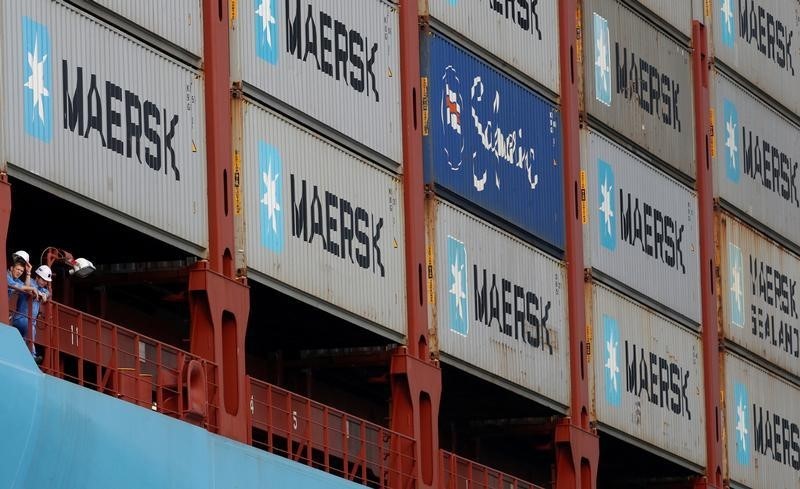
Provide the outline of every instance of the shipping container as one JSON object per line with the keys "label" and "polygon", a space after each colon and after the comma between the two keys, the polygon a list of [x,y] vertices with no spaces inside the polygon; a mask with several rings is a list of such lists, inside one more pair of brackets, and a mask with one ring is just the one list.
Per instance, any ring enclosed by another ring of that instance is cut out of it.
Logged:
{"label": "shipping container", "polygon": [[88,6],[105,18],[104,12],[95,6],[99,6],[119,16],[126,21],[131,22],[173,44],[185,50],[197,58],[201,58],[203,51],[203,33],[202,0],[70,0],[70,1]]}
{"label": "shipping container", "polygon": [[454,195],[505,220],[558,249],[563,249],[564,241],[562,139],[558,107],[517,83],[440,35],[426,30],[422,35],[423,138],[426,182]]}
{"label": "shipping container", "polygon": [[694,148],[692,83],[689,52],[683,47],[616,0],[586,0],[584,4],[584,23],[587,33],[584,43],[585,88],[585,106],[589,114],[694,180],[696,170]]}
{"label": "shipping container", "polygon": [[558,6],[556,1],[552,0],[541,1],[517,0],[513,2],[487,2],[470,0],[459,3],[448,0],[426,0],[429,15],[465,37],[501,60],[520,71],[556,94],[560,92],[560,68],[558,48]]}
{"label": "shipping container", "polygon": [[712,11],[712,32],[710,36],[715,57],[796,114],[800,114],[800,51],[797,46],[800,29],[800,2],[794,0],[714,0]]}
{"label": "shipping container", "polygon": [[278,1],[254,0],[239,3],[232,13],[231,48],[231,75],[233,80],[242,82],[247,93],[271,104],[275,99],[279,108],[299,111],[325,126],[398,164],[402,164],[401,107],[398,12],[397,6],[382,0],[343,1],[339,0],[312,0]]}
{"label": "shipping container", "polygon": [[444,362],[451,362],[478,373],[485,373],[495,382],[519,389],[552,405],[563,408],[569,403],[569,386],[565,269],[563,265],[548,255],[441,199],[431,198],[427,202],[429,293],[433,347]]}
{"label": "shipping container", "polygon": [[800,377],[800,320],[798,316],[796,293],[797,281],[800,277],[800,259],[730,216],[722,213],[718,215],[720,234],[720,282],[723,328],[725,336],[741,346],[795,375]]}
{"label": "shipping container", "polygon": [[242,160],[242,193],[246,238],[245,253],[252,278],[269,283],[276,282],[297,291],[321,304],[329,306],[382,332],[406,334],[406,308],[402,185],[397,176],[348,152],[317,135],[249,101],[237,101],[235,118],[240,118],[243,130],[234,160]]}
{"label": "shipping container", "polygon": [[761,368],[726,351],[724,355],[724,389],[726,456],[727,476],[735,487],[745,486],[756,489],[794,489],[800,486],[800,390],[797,385],[792,384]]}
{"label": "shipping container", "polygon": [[598,283],[586,285],[588,321],[591,334],[590,356],[594,414],[598,422],[643,442],[659,451],[663,450],[702,468],[706,462],[704,403],[704,384],[702,372],[702,346],[698,335]]}
{"label": "shipping container", "polygon": [[[692,0],[636,0],[657,15],[666,22],[686,36],[691,38],[691,31],[693,15],[692,6]],[[653,18],[649,18],[650,22],[655,23],[660,23],[660,20]]]}
{"label": "shipping container", "polygon": [[0,155],[12,176],[31,175],[36,184],[67,191],[73,200],[137,228],[143,223],[148,230],[195,253],[203,253],[208,241],[204,95],[202,74],[176,62],[112,28],[60,2],[33,0],[22,2],[2,2],[2,56],[5,61]]}
{"label": "shipping container", "polygon": [[716,195],[736,207],[740,212],[753,218],[800,247],[800,198],[798,194],[798,165],[800,161],[800,127],[794,125],[767,105],[716,71],[713,84],[714,96],[714,141],[712,147],[712,156],[715,162]]}
{"label": "shipping container", "polygon": [[696,323],[700,320],[699,256],[698,212],[696,193],[670,177],[654,168],[593,130],[581,130],[582,157],[586,174],[586,188],[588,207],[585,217],[589,225],[584,227],[585,255],[586,265],[618,281],[648,298],[666,306]]}

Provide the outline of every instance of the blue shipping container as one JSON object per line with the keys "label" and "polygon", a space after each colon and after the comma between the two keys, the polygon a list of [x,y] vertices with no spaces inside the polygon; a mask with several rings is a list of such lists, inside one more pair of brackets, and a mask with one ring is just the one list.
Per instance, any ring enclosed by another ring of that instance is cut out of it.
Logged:
{"label": "blue shipping container", "polygon": [[426,182],[455,195],[503,219],[557,249],[564,250],[562,143],[559,111],[554,105],[436,33],[427,31],[422,33],[421,50],[423,85],[423,127]]}

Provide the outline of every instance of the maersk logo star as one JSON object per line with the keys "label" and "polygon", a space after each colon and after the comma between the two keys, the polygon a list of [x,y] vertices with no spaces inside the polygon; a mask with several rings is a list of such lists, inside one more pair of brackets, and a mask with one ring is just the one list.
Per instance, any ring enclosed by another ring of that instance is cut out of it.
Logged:
{"label": "maersk logo star", "polygon": [[613,406],[619,406],[621,399],[621,385],[618,350],[620,338],[618,325],[615,319],[607,315],[603,315],[603,326],[604,350],[605,362],[604,366],[605,374],[605,390],[606,400]]}
{"label": "maersk logo star", "polygon": [[255,0],[255,14],[256,16],[254,20],[256,44],[256,54],[262,59],[273,65],[277,64],[278,54],[277,7],[276,3],[272,0]]}
{"label": "maersk logo star", "polygon": [[732,243],[728,244],[728,255],[730,271],[729,286],[729,294],[731,323],[740,328],[744,328],[743,279],[742,281],[743,268],[743,263],[742,254],[740,248]]}
{"label": "maersk logo star", "polygon": [[735,418],[736,422],[734,429],[736,434],[735,438],[736,448],[736,456],[737,462],[741,465],[749,465],[750,459],[750,433],[747,428],[748,412],[748,406],[749,402],[746,387],[742,384],[737,382],[734,386],[734,393],[736,408],[736,414]]}
{"label": "maersk logo star", "polygon": [[464,243],[451,236],[447,236],[447,251],[449,275],[449,288],[448,292],[449,300],[449,325],[451,330],[461,335],[467,336],[469,323],[468,319],[467,274],[467,264],[466,249]]}
{"label": "maersk logo star", "polygon": [[720,11],[722,15],[721,20],[722,25],[720,30],[723,44],[731,48],[734,48],[735,30],[735,17],[734,17],[731,4],[732,0],[720,0],[721,4]]}
{"label": "maersk logo star", "polygon": [[611,102],[611,82],[609,36],[609,30],[607,20],[595,12],[593,16],[595,60],[595,95],[597,100],[605,105],[610,106]]}
{"label": "maersk logo star", "polygon": [[24,126],[26,133],[45,142],[49,142],[52,137],[52,102],[50,92],[52,85],[50,47],[50,41],[48,29],[44,25],[36,23],[27,17],[22,17],[23,45],[23,76]]}
{"label": "maersk logo star", "polygon": [[729,100],[725,99],[723,103],[723,124],[725,128],[725,149],[724,153],[726,170],[726,175],[729,180],[735,183],[739,183],[741,172],[741,165],[738,164],[739,160],[739,147],[737,139],[738,129],[739,124],[737,107]]}
{"label": "maersk logo star", "polygon": [[598,198],[600,202],[598,209],[598,216],[599,220],[598,229],[601,245],[607,249],[613,251],[616,247],[616,217],[614,211],[614,174],[613,169],[609,164],[602,160],[598,160]]}
{"label": "maersk logo star", "polygon": [[276,148],[261,141],[259,147],[260,203],[260,221],[261,241],[263,246],[276,253],[282,253],[284,244],[284,226],[282,216],[282,180],[281,176],[282,168],[280,153]]}

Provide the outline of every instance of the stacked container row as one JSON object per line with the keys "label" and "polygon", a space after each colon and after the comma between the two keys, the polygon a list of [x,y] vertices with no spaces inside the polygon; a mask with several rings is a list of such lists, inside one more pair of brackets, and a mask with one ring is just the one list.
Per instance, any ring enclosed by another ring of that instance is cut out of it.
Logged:
{"label": "stacked container row", "polygon": [[726,436],[728,441],[726,473],[733,485],[753,487],[796,487],[799,481],[800,457],[797,413],[792,413],[792,396],[797,397],[800,383],[800,331],[795,303],[795,281],[800,272],[800,219],[796,177],[800,148],[800,77],[796,70],[797,49],[796,40],[800,27],[800,3],[793,0],[719,0],[707,5],[712,27],[710,37],[715,67],[711,82],[713,135],[711,154],[714,164],[714,191],[719,207],[716,218],[717,226],[721,330],[727,350],[724,357]]}
{"label": "stacked container row", "polygon": [[552,98],[559,90],[557,2],[452,2],[444,0],[430,0],[419,4],[429,23],[421,29],[422,121],[425,181],[432,194],[428,197],[426,216],[428,252],[430,323],[433,349],[443,361],[563,412],[569,404],[569,381],[565,273],[564,264],[556,258],[563,254],[564,239],[562,142],[560,114]]}

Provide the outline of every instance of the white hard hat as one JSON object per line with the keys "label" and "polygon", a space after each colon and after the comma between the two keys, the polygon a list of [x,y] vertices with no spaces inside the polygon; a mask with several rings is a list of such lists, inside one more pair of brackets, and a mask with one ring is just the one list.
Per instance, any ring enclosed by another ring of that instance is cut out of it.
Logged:
{"label": "white hard hat", "polygon": [[41,265],[36,269],[35,273],[44,280],[48,282],[52,282],[52,272],[49,266],[45,265]]}
{"label": "white hard hat", "polygon": [[12,258],[15,257],[19,257],[23,259],[26,263],[30,264],[30,259],[29,255],[26,251],[20,250],[18,251],[17,251],[12,254]]}

